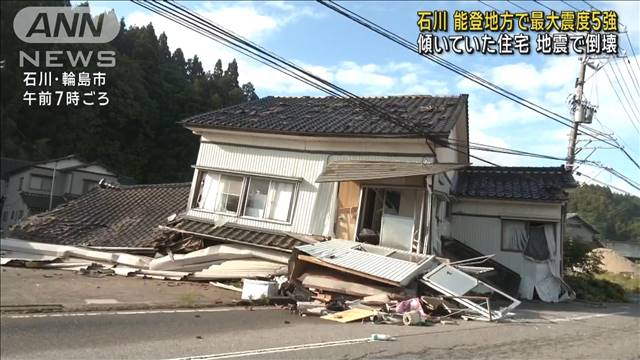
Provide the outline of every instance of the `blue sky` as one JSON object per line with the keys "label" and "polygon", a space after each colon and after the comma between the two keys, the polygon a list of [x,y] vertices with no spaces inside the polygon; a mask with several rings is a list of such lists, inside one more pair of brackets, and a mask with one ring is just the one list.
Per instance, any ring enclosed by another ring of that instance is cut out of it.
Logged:
{"label": "blue sky", "polygon": [[[315,2],[216,2],[183,2],[200,14],[301,65],[314,73],[359,95],[380,95],[419,94],[446,95],[465,93],[470,94],[470,135],[472,141],[562,157],[566,156],[569,129],[474,84],[449,71],[346,19]],[[567,96],[572,93],[578,68],[577,56],[506,56],[446,55],[450,61],[522,96],[568,117]],[[94,10],[115,9],[117,17],[124,17],[127,25],[145,25],[152,21],[157,32],[167,32],[170,48],[181,47],[188,57],[198,54],[206,69],[211,69],[219,57],[225,63],[234,58],[238,59],[241,82],[252,81],[260,97],[271,95],[292,96],[308,95],[321,96],[320,92],[169,21],[134,4],[126,2],[96,2],[90,2]],[[640,136],[621,106],[606,76],[615,80],[612,70],[625,76],[630,89],[630,101],[640,104],[640,95],[633,86],[623,59],[617,59],[595,74],[587,73],[586,96],[599,106],[598,119],[593,125],[597,129],[613,133],[625,143],[633,158],[640,159]],[[413,41],[418,35],[416,11],[422,10],[479,10],[492,10],[479,1],[442,2],[382,2],[343,2],[342,5]],[[588,1],[592,5],[602,10],[616,10],[627,30],[636,52],[640,54],[640,2],[625,2]],[[617,150],[599,149],[590,158],[615,168],[634,179],[640,179],[640,171]],[[563,162],[488,153],[475,152],[479,156],[504,165],[559,165]],[[581,166],[578,171],[637,195],[640,193],[616,178],[596,168]],[[484,1],[491,6],[513,12],[521,11],[511,3],[499,1]],[[571,9],[566,3],[542,0],[541,3],[558,11]],[[535,1],[515,1],[518,5],[530,10],[546,10]],[[632,69],[640,80],[640,68],[628,50]],[[588,10],[588,5],[581,1],[567,1],[572,7]],[[623,49],[630,49],[625,36],[621,35],[620,40]],[[590,181],[583,177],[577,177],[581,181]]]}

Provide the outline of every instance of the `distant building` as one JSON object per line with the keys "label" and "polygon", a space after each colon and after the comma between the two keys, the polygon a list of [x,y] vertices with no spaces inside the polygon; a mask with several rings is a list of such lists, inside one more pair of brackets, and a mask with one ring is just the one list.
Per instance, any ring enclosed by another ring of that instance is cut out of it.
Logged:
{"label": "distant building", "polygon": [[576,213],[567,213],[566,218],[566,232],[570,238],[576,241],[592,244],[600,246],[598,230],[585,220]]}
{"label": "distant building", "polygon": [[2,158],[2,200],[1,227],[3,232],[10,226],[27,216],[46,211],[81,195],[98,185],[99,181],[104,178],[107,182],[118,183],[117,175],[96,162],[86,162],[74,155],[61,158],[32,163],[13,159]]}

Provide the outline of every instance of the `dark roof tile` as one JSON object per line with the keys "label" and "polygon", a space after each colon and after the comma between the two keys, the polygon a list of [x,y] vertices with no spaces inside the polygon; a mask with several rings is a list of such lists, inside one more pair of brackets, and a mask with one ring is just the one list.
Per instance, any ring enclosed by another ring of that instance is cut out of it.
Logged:
{"label": "dark roof tile", "polygon": [[561,201],[566,199],[565,189],[577,186],[572,175],[562,167],[482,167],[472,166],[459,171],[458,179],[453,191],[455,195],[462,197],[507,199],[518,200]]}
{"label": "dark roof tile", "polygon": [[[199,127],[257,132],[278,133],[296,135],[335,136],[378,136],[401,137],[421,137],[418,132],[396,124],[382,115],[370,112],[347,100],[333,97],[266,97],[261,99],[218,110],[197,115],[181,121],[183,125],[190,127]],[[441,97],[421,96],[397,96],[364,98],[369,102],[421,128],[423,132],[431,134],[448,134],[461,114],[466,114],[467,95]]]}
{"label": "dark roof tile", "polygon": [[[278,231],[259,228],[231,223],[227,223],[217,226],[212,223],[206,222],[191,218],[181,218],[173,221],[167,225],[167,229],[183,232],[207,238],[211,238],[222,241],[237,242],[255,246],[276,248],[291,251],[296,246],[308,244],[309,242],[303,240],[294,234]],[[313,237],[315,241],[325,240],[320,237]]]}
{"label": "dark roof tile", "polygon": [[142,246],[156,237],[158,225],[165,224],[169,215],[186,210],[190,186],[189,182],[177,184],[142,185],[123,187],[119,189],[97,188],[51,211],[29,217],[14,226],[10,231],[10,236],[28,240],[70,245],[133,247]]}

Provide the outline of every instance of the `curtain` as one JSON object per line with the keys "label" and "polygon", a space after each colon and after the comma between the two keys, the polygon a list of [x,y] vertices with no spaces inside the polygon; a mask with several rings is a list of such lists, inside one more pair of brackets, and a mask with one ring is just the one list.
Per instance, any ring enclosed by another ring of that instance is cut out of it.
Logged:
{"label": "curtain", "polygon": [[203,177],[201,196],[199,207],[205,209],[211,210],[215,210],[216,200],[218,192],[219,186],[219,174],[205,173]]}
{"label": "curtain", "polygon": [[284,221],[288,221],[290,207],[294,189],[294,184],[292,183],[280,182],[272,181],[269,196],[269,203],[270,205],[268,218],[275,220]]}
{"label": "curtain", "polygon": [[[533,299],[534,289],[541,301],[550,302],[559,302],[574,298],[575,294],[567,284],[562,279],[560,271],[560,266],[561,260],[555,233],[555,225],[549,223],[539,227],[545,241],[544,245],[547,255],[547,260],[543,261],[536,261],[525,254],[519,291],[519,295],[525,299]],[[531,242],[535,241],[533,234]],[[543,244],[537,244],[538,247]]]}
{"label": "curtain", "polygon": [[526,223],[522,221],[516,221],[502,220],[502,249],[509,251],[523,251],[528,241],[527,229],[526,228]]}
{"label": "curtain", "polygon": [[[549,241],[554,242],[553,237],[553,225],[549,224],[542,226],[531,226],[529,238],[524,253],[525,256],[534,261],[545,261],[549,259],[550,255],[550,248]],[[549,235],[545,229],[549,227],[552,229],[550,235],[553,238],[548,239]]]}

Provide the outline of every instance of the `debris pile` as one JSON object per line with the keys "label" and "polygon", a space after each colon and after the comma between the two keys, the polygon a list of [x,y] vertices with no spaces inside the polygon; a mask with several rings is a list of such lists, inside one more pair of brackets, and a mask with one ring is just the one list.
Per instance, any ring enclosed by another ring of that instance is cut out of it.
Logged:
{"label": "debris pile", "polygon": [[471,275],[491,271],[491,268],[470,266],[472,262],[477,264],[478,258],[453,263],[435,256],[418,254],[372,245],[338,239],[296,247],[289,264],[289,295],[297,300],[296,309],[302,316],[316,315],[326,319],[340,322],[365,321],[388,324],[425,325],[436,323],[451,323],[453,318],[493,321],[506,317],[520,302],[502,291]]}
{"label": "debris pile", "polygon": [[[241,293],[241,299],[251,302],[260,301],[282,304],[304,316],[317,316],[337,322],[368,321],[385,324],[424,325],[439,323],[455,323],[455,318],[495,321],[506,317],[521,302],[475,276],[494,270],[490,267],[472,266],[486,261],[490,256],[452,262],[447,259],[346,240],[334,240],[304,243],[290,248],[265,247],[255,243],[198,241],[188,237],[163,248],[147,249],[131,248],[108,251],[107,247],[99,250],[86,247],[40,243],[8,238],[0,241],[2,265],[7,265],[72,270],[93,277],[116,275],[172,280],[203,281],[217,287]],[[156,253],[153,257],[135,254],[149,253],[149,249]]]}
{"label": "debris pile", "polygon": [[130,248],[128,252],[113,252],[82,247],[34,242],[8,238],[0,240],[1,256],[1,264],[37,268],[51,268],[76,271],[91,276],[119,275],[169,280],[215,281],[248,278],[270,278],[286,274],[289,255],[284,252],[237,244],[217,244],[186,253],[180,254],[169,253],[165,255],[158,253],[153,257],[132,254],[132,252],[140,252],[144,249]]}

